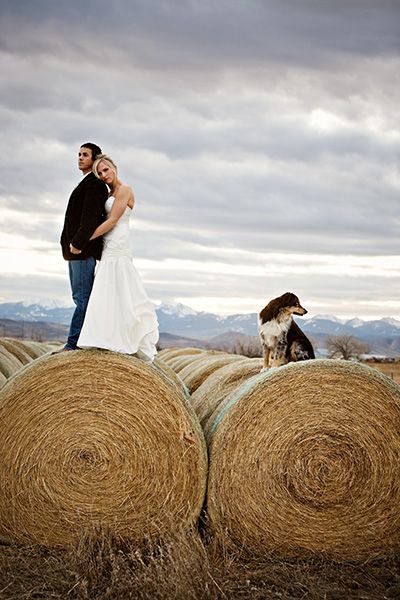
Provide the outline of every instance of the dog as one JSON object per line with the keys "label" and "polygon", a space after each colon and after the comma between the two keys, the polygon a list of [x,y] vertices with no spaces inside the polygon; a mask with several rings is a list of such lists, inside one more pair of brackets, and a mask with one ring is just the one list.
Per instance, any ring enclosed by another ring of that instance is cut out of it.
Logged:
{"label": "dog", "polygon": [[263,308],[259,314],[259,334],[263,350],[263,355],[264,361],[262,370],[272,367],[278,367],[287,363],[311,359],[315,358],[314,350],[311,343],[293,319],[292,314],[303,315],[307,314],[307,310],[301,306],[298,298],[295,294],[288,292],[281,296],[272,300]]}

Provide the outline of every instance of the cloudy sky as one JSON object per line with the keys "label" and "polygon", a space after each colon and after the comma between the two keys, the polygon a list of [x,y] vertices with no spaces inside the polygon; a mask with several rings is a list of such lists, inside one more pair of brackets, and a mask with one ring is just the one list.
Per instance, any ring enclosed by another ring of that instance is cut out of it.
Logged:
{"label": "cloudy sky", "polygon": [[131,226],[134,259],[153,302],[180,301],[195,309],[227,314],[259,310],[268,300],[286,291],[294,291],[311,314],[330,313],[342,317],[377,318],[391,316],[400,318],[399,198],[400,186],[400,0],[120,0],[106,1],[0,0],[0,148],[1,239],[0,244],[0,302],[34,301],[71,305],[66,266],[60,253],[59,238],[68,196],[81,177],[76,162],[78,148],[83,141],[95,141],[118,163],[122,180],[133,186],[137,202]]}

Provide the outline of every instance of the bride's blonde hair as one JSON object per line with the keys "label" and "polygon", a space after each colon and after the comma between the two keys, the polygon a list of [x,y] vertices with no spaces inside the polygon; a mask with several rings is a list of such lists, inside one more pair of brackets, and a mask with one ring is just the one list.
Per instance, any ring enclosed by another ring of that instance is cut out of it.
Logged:
{"label": "bride's blonde hair", "polygon": [[105,154],[99,154],[94,162],[92,168],[92,170],[96,177],[99,178],[98,169],[100,162],[104,162],[115,174],[116,178],[118,175],[118,170],[116,165],[112,159],[108,156]]}

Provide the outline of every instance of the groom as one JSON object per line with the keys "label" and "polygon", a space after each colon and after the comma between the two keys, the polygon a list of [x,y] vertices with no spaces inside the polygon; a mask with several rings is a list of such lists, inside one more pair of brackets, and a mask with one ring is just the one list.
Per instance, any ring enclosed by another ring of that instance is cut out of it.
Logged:
{"label": "groom", "polygon": [[102,153],[100,147],[95,144],[88,142],[80,147],[78,155],[78,167],[83,175],[83,179],[73,191],[70,197],[66,211],[64,225],[60,240],[64,259],[68,261],[70,282],[73,300],[76,306],[72,318],[67,342],[61,351],[76,350],[79,336],[83,323],[89,298],[93,284],[96,261],[101,258],[102,248],[102,236],[90,241],[90,238],[97,226],[105,220],[104,205],[108,196],[107,186],[96,177],[91,170],[97,155]]}

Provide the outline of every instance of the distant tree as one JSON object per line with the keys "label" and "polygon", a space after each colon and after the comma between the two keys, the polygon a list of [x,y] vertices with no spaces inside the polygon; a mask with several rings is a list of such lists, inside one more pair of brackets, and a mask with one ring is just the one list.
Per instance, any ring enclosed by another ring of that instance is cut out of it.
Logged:
{"label": "distant tree", "polygon": [[230,346],[228,347],[226,351],[231,353],[245,356],[251,358],[262,357],[262,350],[259,338],[256,336],[241,336],[234,339]]}
{"label": "distant tree", "polygon": [[361,354],[369,353],[370,349],[369,344],[358,339],[350,335],[340,335],[338,336],[328,336],[325,341],[327,350],[329,351],[331,358],[341,358],[345,360],[358,359]]}
{"label": "distant tree", "polygon": [[37,327],[32,327],[31,330],[31,339],[34,341],[42,342],[44,338],[43,332],[41,328]]}

